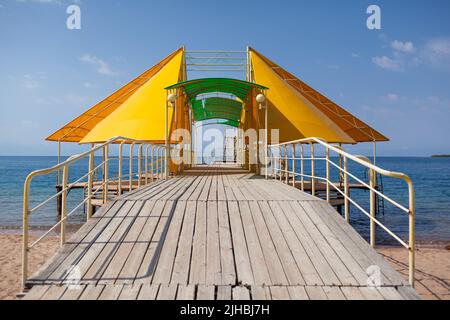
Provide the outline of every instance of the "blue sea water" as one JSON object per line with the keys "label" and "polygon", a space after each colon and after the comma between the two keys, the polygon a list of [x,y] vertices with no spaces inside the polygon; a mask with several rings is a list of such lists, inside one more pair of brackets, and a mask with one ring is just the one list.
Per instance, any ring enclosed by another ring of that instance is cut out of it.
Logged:
{"label": "blue sea water", "polygon": [[[413,180],[416,193],[416,237],[418,241],[423,243],[442,242],[450,242],[450,158],[443,158],[381,157],[376,160],[378,165],[383,168],[408,174]],[[19,228],[22,223],[22,206],[23,184],[26,177],[31,171],[49,167],[57,163],[57,157],[0,157],[0,227],[7,228]],[[408,218],[406,214],[386,202],[384,215],[378,215],[379,220],[404,239],[408,238]],[[37,178],[32,184],[31,191],[31,203],[32,207],[55,193],[56,174]],[[56,200],[52,200],[48,205],[32,215],[31,224],[36,227],[46,227],[54,224],[56,220]],[[407,185],[399,180],[383,178],[384,192],[392,198],[407,206]],[[369,219],[352,205],[351,214],[351,224],[366,238],[369,230]],[[72,182],[85,173],[88,165],[86,161],[77,164],[71,168],[70,176]],[[366,209],[369,202],[369,193],[365,191],[359,191],[353,190],[351,196]],[[82,200],[82,190],[72,190],[69,196],[69,210],[77,205]],[[393,244],[396,242],[387,234],[378,228],[377,240],[381,244]],[[69,221],[78,225],[84,221],[84,208],[80,208]],[[360,167],[350,165],[348,169],[363,180],[368,174]],[[317,175],[323,175],[325,170],[324,165],[317,164]],[[117,166],[112,162],[111,167],[112,171],[116,170]],[[338,174],[331,172],[335,179]],[[305,169],[308,173],[309,168],[307,164]],[[128,172],[126,166],[123,172]]]}

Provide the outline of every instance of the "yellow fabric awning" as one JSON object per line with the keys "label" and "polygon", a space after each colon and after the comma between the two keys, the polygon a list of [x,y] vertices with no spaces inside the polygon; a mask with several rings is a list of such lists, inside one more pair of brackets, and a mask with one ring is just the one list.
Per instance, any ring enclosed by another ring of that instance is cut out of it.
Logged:
{"label": "yellow fabric awning", "polygon": [[283,141],[298,139],[300,134],[306,137],[319,137],[331,142],[350,143],[384,141],[388,141],[389,139],[326,97],[321,94],[281,67],[253,49],[250,49],[254,71],[255,81],[270,88],[267,94],[269,98],[276,106],[277,110],[272,110],[272,124],[274,128],[283,123],[288,127],[280,132]]}
{"label": "yellow fabric awning", "polygon": [[[167,94],[165,88],[171,84],[179,82],[181,78],[183,51],[179,50],[173,57],[163,68],[143,85],[118,108],[91,130],[79,143],[97,143],[106,141],[111,138],[118,136],[155,143],[163,143],[165,140],[165,115]],[[173,109],[169,108],[169,124],[172,124]]]}
{"label": "yellow fabric awning", "polygon": [[182,49],[180,48],[132,81],[121,88],[108,97],[97,104],[45,139],[49,141],[72,142],[79,142],[100,122],[111,114],[117,109],[166,65],[171,60],[182,52]]}
{"label": "yellow fabric awning", "polygon": [[250,53],[254,79],[258,83],[271,89],[265,92],[269,107],[268,121],[269,129],[280,129],[279,135],[281,143],[304,138],[315,137],[322,138],[329,142],[352,143],[356,142],[336,124],[319,110],[307,99],[287,83],[276,73],[272,69],[261,57],[252,50]]}

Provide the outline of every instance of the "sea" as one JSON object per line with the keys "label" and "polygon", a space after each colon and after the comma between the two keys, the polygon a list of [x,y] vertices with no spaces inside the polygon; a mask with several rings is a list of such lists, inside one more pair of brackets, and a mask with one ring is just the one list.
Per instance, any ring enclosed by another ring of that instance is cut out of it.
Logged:
{"label": "sea", "polygon": [[[413,181],[416,195],[416,239],[418,243],[427,244],[450,244],[450,158],[390,157],[378,157],[377,166],[388,170],[401,172],[410,176]],[[22,225],[23,191],[25,178],[32,171],[53,166],[57,163],[57,157],[0,157],[0,229],[7,230],[20,230]],[[376,218],[403,239],[408,239],[408,215],[386,201],[379,203],[380,209]],[[56,174],[51,174],[34,179],[31,186],[30,205],[33,207],[55,194]],[[47,205],[33,213],[30,220],[32,228],[46,230],[57,221],[56,199],[52,199]],[[408,191],[407,186],[403,181],[390,178],[382,178],[383,193],[406,206],[408,202]],[[367,238],[369,234],[369,219],[352,204],[351,209],[351,224],[363,237]],[[85,174],[88,166],[87,161],[81,161],[70,168],[70,182],[74,181]],[[352,190],[351,197],[364,208],[369,208],[369,192],[362,190]],[[82,201],[83,195],[82,190],[73,190],[69,192],[68,203],[69,212]],[[392,237],[381,229],[377,227],[377,243],[383,245],[393,245],[398,243]],[[85,222],[85,209],[82,205],[69,219],[70,224],[79,225]],[[367,182],[367,173],[363,167],[349,163],[349,171]],[[325,166],[318,164],[316,168],[316,174],[320,176],[325,174]],[[111,161],[111,171],[117,171],[117,166]],[[331,172],[334,180],[338,179],[337,172]],[[307,162],[305,166],[306,174],[310,168]],[[128,172],[126,166],[123,172]],[[102,160],[96,159],[97,164]]]}

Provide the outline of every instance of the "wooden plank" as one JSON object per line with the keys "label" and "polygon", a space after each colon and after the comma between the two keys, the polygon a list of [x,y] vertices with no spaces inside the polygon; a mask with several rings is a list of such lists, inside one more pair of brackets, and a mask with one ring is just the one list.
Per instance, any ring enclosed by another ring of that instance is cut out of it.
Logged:
{"label": "wooden plank", "polygon": [[250,209],[256,229],[257,234],[260,241],[263,253],[265,258],[266,264],[270,277],[272,285],[284,285],[288,284],[288,281],[286,275],[272,239],[267,226],[262,215],[260,208],[257,202],[250,202]]}
{"label": "wooden plank", "polygon": [[384,300],[383,297],[376,288],[370,287],[360,287],[359,290],[366,300]]}
{"label": "wooden plank", "polygon": [[341,243],[342,239],[337,237],[336,232],[333,227],[333,231],[325,224],[323,223],[321,218],[317,216],[316,211],[320,211],[318,210],[316,202],[303,202],[301,205],[308,213],[307,217],[322,235],[323,238],[329,245],[340,259],[345,266],[347,271],[349,271],[353,279],[350,279],[350,283],[354,284],[358,284],[364,286],[367,284],[367,275],[365,271],[361,266],[357,260],[361,257],[354,258],[351,254],[346,247],[348,243]]}
{"label": "wooden plank", "polygon": [[270,233],[287,278],[289,283],[283,283],[283,285],[304,285],[305,282],[299,270],[295,260],[283,235],[283,233],[279,226],[269,205],[267,202],[259,202],[260,208]]}
{"label": "wooden plank", "polygon": [[323,289],[329,301],[330,300],[346,300],[346,298],[345,296],[339,287],[335,287],[325,286]]}
{"label": "wooden plank", "polygon": [[67,288],[66,286],[51,286],[43,295],[40,299],[41,300],[52,300],[50,301],[58,300],[63,295]]}
{"label": "wooden plank", "polygon": [[109,284],[110,285],[106,285],[104,289],[98,299],[99,300],[109,300],[111,301],[118,300],[119,297],[123,288],[123,285],[119,285]]}
{"label": "wooden plank", "polygon": [[23,299],[24,300],[40,300],[41,298],[51,287],[50,285],[41,285],[33,287],[28,293],[27,293]]}
{"label": "wooden plank", "polygon": [[246,300],[250,300],[250,295],[249,291],[246,287],[238,286],[239,287],[234,287],[232,291],[232,296],[233,300],[242,301]]}
{"label": "wooden plank", "polygon": [[104,289],[104,286],[102,285],[97,286],[93,285],[88,285],[81,295],[79,299],[80,300],[97,300]]}
{"label": "wooden plank", "polygon": [[236,273],[234,260],[233,247],[231,236],[231,228],[229,223],[228,206],[227,202],[218,202],[218,212],[219,234],[220,255],[221,263],[221,269],[222,285],[232,285],[236,284]]}
{"label": "wooden plank", "polygon": [[217,289],[217,300],[231,300],[232,298],[232,287],[230,286],[218,286]]}
{"label": "wooden plank", "polygon": [[248,285],[254,284],[254,280],[252,271],[250,261],[247,245],[245,237],[238,205],[236,201],[229,201],[228,206],[232,238],[234,251],[235,261],[238,283],[244,285]]}
{"label": "wooden plank", "polygon": [[118,300],[129,300],[127,301],[137,300],[141,287],[141,285],[124,285],[122,290],[119,295]]}
{"label": "wooden plank", "polygon": [[176,254],[181,230],[185,212],[186,206],[186,201],[177,201],[175,209],[168,230],[162,249],[161,253],[155,272],[152,283],[157,284],[167,284],[170,282]]}
{"label": "wooden plank", "polygon": [[299,286],[290,286],[289,285],[288,290],[291,300],[309,300],[305,287]]}
{"label": "wooden plank", "polygon": [[309,300],[328,300],[327,296],[322,288],[323,287],[315,287],[309,286],[305,288],[309,298]]}
{"label": "wooden plank", "polygon": [[146,284],[142,285],[142,286],[138,296],[137,300],[156,300],[159,288],[159,285],[144,285]]}
{"label": "wooden plank", "polygon": [[179,239],[178,248],[176,255],[172,274],[171,283],[176,284],[188,284],[192,245],[193,241],[194,228],[196,217],[196,209],[197,203],[193,201],[188,201],[186,205],[185,216],[182,227]]}
{"label": "wooden plank", "polygon": [[380,287],[382,288],[377,288],[377,289],[384,298],[386,300],[404,300],[403,296],[393,287]]}
{"label": "wooden plank", "polygon": [[161,284],[160,287],[159,292],[158,290],[157,300],[175,300],[175,299],[177,292],[178,287],[177,285],[169,284]]}
{"label": "wooden plank", "polygon": [[398,291],[405,300],[421,300],[420,296],[417,293],[412,287],[406,286],[401,286],[397,288]]}
{"label": "wooden plank", "polygon": [[271,297],[272,295],[272,300],[290,300],[290,296],[287,287],[281,286],[277,286],[279,287],[272,286],[271,288],[270,286]]}
{"label": "wooden plank", "polygon": [[267,287],[256,286],[252,286],[251,288],[252,296],[252,300],[257,300],[261,301],[266,300],[271,300],[271,296],[270,289]]}
{"label": "wooden plank", "polygon": [[206,284],[206,253],[207,221],[206,202],[198,202],[197,205],[195,227],[195,231],[193,241],[192,255],[191,262],[191,268],[189,282],[191,284]]}
{"label": "wooden plank", "polygon": [[359,289],[358,287],[342,287],[341,289],[345,296],[347,300],[365,300],[365,298],[362,293]]}
{"label": "wooden plank", "polygon": [[241,215],[242,223],[244,227],[244,231],[249,253],[250,262],[252,267],[254,279],[254,284],[259,285],[268,285],[272,284],[267,267],[267,263],[262,250],[261,245],[254,222],[252,217],[251,210],[247,201],[238,202]]}
{"label": "wooden plank", "polygon": [[283,234],[287,244],[294,258],[300,272],[305,281],[305,284],[314,286],[319,285],[324,285],[318,273],[311,260],[288,220],[286,216],[291,215],[295,215],[295,213],[287,202],[271,201],[269,203],[274,216]]}
{"label": "wooden plank", "polygon": [[67,286],[67,288],[66,290],[60,298],[60,300],[66,300],[71,301],[78,300],[81,295],[86,288],[88,286],[84,285],[80,285],[72,288],[71,286]]}
{"label": "wooden plank", "polygon": [[218,205],[217,201],[207,201],[207,230],[206,253],[206,285],[218,285],[222,284],[222,276],[220,258],[219,231],[218,209]]}
{"label": "wooden plank", "polygon": [[178,288],[177,296],[177,300],[182,300],[186,301],[195,300],[195,293],[196,287],[193,285],[179,285]]}
{"label": "wooden plank", "polygon": [[211,300],[215,300],[215,286],[203,285],[199,285],[197,289],[197,300],[204,300],[202,301]]}

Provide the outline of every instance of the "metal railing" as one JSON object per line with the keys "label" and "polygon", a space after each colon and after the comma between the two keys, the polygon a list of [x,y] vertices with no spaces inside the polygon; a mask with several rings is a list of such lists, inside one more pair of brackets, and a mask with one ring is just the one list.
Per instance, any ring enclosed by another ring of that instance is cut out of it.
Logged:
{"label": "metal railing", "polygon": [[[311,194],[316,196],[318,181],[323,181],[326,185],[325,189],[327,202],[331,202],[331,192],[332,188],[344,198],[344,216],[346,221],[350,223],[350,203],[370,219],[370,243],[373,248],[376,244],[376,225],[381,228],[408,250],[409,254],[409,284],[414,287],[415,257],[415,194],[412,181],[406,174],[385,170],[371,163],[368,158],[349,154],[340,147],[331,145],[319,138],[307,138],[269,146],[272,171],[273,178],[291,184],[295,187],[300,176],[300,189],[305,192],[307,179],[309,178]],[[408,215],[409,219],[409,239],[404,241],[376,218],[376,197],[380,197]],[[408,205],[404,206],[377,189],[377,174],[388,177],[402,180],[408,185]],[[350,197],[350,189],[349,178],[353,179],[369,191],[370,195],[369,203],[370,209],[366,210],[360,204]],[[349,172],[348,165],[349,160],[360,165],[369,171],[368,183]],[[331,181],[331,167],[336,168],[342,181],[343,189]],[[325,176],[318,176],[316,169],[316,161],[325,161]],[[325,149],[325,157],[317,157],[315,147],[320,146]],[[339,164],[332,161],[330,157],[331,152],[337,153]],[[306,173],[305,161],[310,161],[310,174]],[[309,157],[305,157],[305,145],[310,147]],[[300,168],[296,165],[300,161]],[[288,155],[291,150],[291,156]],[[299,152],[300,156],[296,157]]]}
{"label": "metal railing", "polygon": [[[66,241],[66,224],[69,217],[82,207],[86,206],[86,219],[87,221],[93,216],[93,202],[96,198],[104,205],[109,199],[110,184],[117,184],[116,195],[120,196],[126,188],[131,191],[156,180],[167,179],[164,168],[167,160],[165,156],[165,146],[151,144],[145,141],[141,141],[120,137],[116,137],[85,152],[71,157],[53,167],[32,172],[27,177],[24,184],[23,207],[23,236],[22,259],[22,289],[25,290],[28,277],[28,253],[45,238],[60,226],[60,246],[64,245]],[[60,215],[57,223],[30,245],[29,236],[30,227],[29,222],[30,216],[58,197],[60,197]],[[30,209],[30,186],[34,178],[60,172],[62,171],[60,191],[40,203],[34,207]],[[68,192],[80,183],[82,183],[87,191],[83,200],[79,203],[69,212],[67,207],[68,203]],[[90,161],[87,173],[73,182],[69,181],[70,166],[86,158]],[[110,161],[118,159],[118,169],[117,176],[113,177],[110,174]],[[119,157],[109,157],[109,149],[114,144],[119,144]],[[95,152],[103,151],[101,164],[95,165]],[[129,145],[130,152],[129,157],[122,156],[124,144]],[[123,174],[123,163],[128,160],[129,174]],[[134,146],[138,146],[138,154],[134,154]],[[137,159],[137,171],[133,167],[133,163]],[[144,145],[146,147],[145,156],[143,152]],[[98,176],[101,181],[95,181]],[[134,182],[137,176],[137,183]]]}

